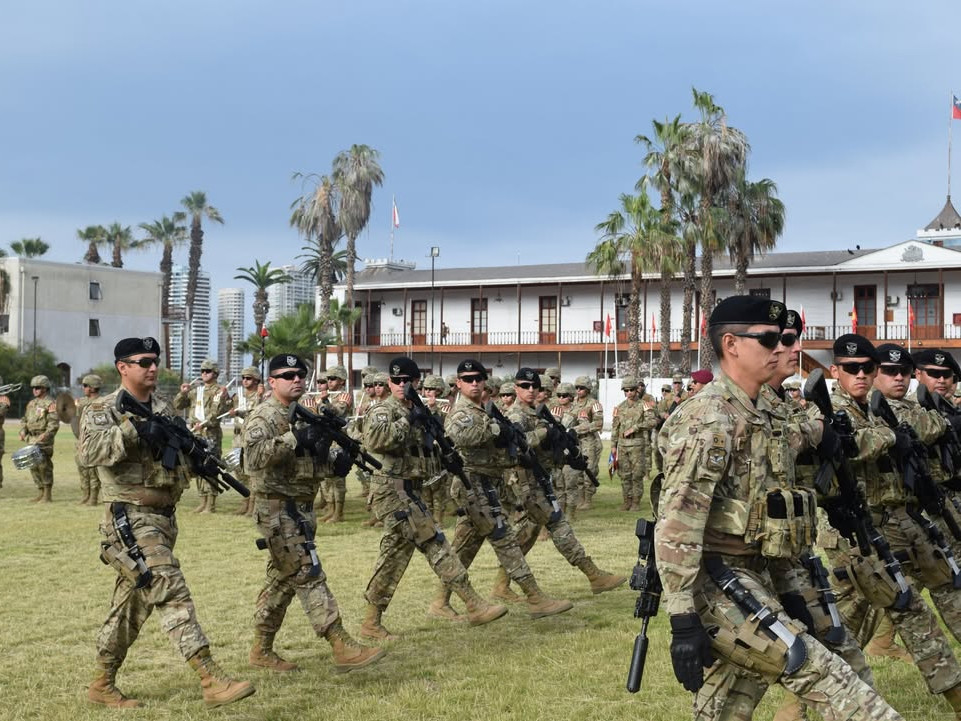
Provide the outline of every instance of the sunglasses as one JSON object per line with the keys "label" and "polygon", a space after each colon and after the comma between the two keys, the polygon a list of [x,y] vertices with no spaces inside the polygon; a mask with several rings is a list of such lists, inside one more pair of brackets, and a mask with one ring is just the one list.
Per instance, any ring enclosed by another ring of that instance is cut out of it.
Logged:
{"label": "sunglasses", "polygon": [[949,379],[953,377],[954,372],[950,369],[922,369],[927,375],[933,378],[938,379]]}
{"label": "sunglasses", "polygon": [[500,397],[505,398],[510,397],[514,397],[515,394],[509,393],[502,393],[501,392]]}
{"label": "sunglasses", "polygon": [[248,381],[253,380],[258,380],[254,377],[250,376],[242,376],[242,380]]}
{"label": "sunglasses", "polygon": [[879,372],[884,375],[892,377],[900,375],[907,377],[911,375],[911,369],[909,366],[901,365],[892,365],[888,364],[879,366]]}
{"label": "sunglasses", "polygon": [[575,386],[575,390],[585,390],[583,391],[589,390],[587,387],[583,386]]}
{"label": "sunglasses", "polygon": [[373,387],[374,384],[370,383],[367,383],[363,384],[364,389],[365,388],[369,388]]}
{"label": "sunglasses", "polygon": [[201,372],[202,374],[209,373],[214,373],[215,371],[211,369],[202,369]]}
{"label": "sunglasses", "polygon": [[866,361],[864,362],[852,362],[840,363],[839,366],[846,374],[855,375],[862,371],[867,375],[872,374],[876,368],[876,363],[873,361]]}
{"label": "sunglasses", "polygon": [[[121,362],[131,365],[136,365],[145,369],[155,365],[159,366],[159,357],[153,357],[151,358],[141,358],[136,360],[126,359],[121,359]],[[206,370],[201,372],[207,372]]]}
{"label": "sunglasses", "polygon": [[31,389],[33,390],[44,389],[45,391],[45,387],[41,386],[32,386]]}
{"label": "sunglasses", "polygon": [[479,383],[485,380],[482,375],[472,375],[470,376],[460,376],[459,380],[467,384]]}
{"label": "sunglasses", "polygon": [[387,384],[383,382],[377,382],[371,385],[375,387],[383,388],[387,386]]}
{"label": "sunglasses", "polygon": [[519,388],[523,390],[529,390],[533,388],[533,383],[529,382],[515,382],[515,388]]}
{"label": "sunglasses", "polygon": [[802,389],[798,388],[792,388],[787,390],[789,391],[787,392],[794,393],[800,393]]}
{"label": "sunglasses", "polygon": [[410,382],[411,381],[410,377],[404,376],[390,376],[390,382],[396,385],[402,385]]}
{"label": "sunglasses", "polygon": [[557,397],[562,399],[565,398],[569,399],[573,397],[569,394],[557,394]]}
{"label": "sunglasses", "polygon": [[307,375],[307,372],[303,370],[292,370],[286,372],[272,375],[271,378],[278,379],[282,379],[288,381],[292,381],[295,379],[305,379]]}
{"label": "sunglasses", "polygon": [[763,348],[774,350],[780,342],[786,346],[791,346],[797,341],[797,334],[783,334],[778,331],[766,331],[764,332],[755,332],[731,333],[736,337],[756,339]]}

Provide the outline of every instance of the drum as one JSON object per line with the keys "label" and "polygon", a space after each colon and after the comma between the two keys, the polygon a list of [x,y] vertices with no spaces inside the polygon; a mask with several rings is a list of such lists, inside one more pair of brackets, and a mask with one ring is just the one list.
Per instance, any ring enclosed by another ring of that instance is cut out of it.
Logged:
{"label": "drum", "polygon": [[242,453],[243,449],[240,447],[236,447],[231,449],[223,455],[223,460],[228,470],[232,474],[241,473],[243,469],[242,466]]}
{"label": "drum", "polygon": [[39,465],[44,461],[44,456],[43,452],[39,446],[31,443],[16,451],[12,455],[12,461],[15,468],[23,470],[29,469]]}

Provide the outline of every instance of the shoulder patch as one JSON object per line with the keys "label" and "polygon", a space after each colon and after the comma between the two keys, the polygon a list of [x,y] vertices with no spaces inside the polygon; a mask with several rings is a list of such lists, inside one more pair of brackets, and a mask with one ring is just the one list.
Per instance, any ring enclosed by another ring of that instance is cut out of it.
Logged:
{"label": "shoulder patch", "polygon": [[256,427],[246,429],[246,437],[254,441],[258,441],[263,439],[266,435],[264,429],[258,426]]}
{"label": "shoulder patch", "polygon": [[455,419],[457,423],[464,427],[470,427],[473,423],[473,419],[471,415],[472,414],[464,413],[456,415]]}
{"label": "shoulder patch", "polygon": [[725,449],[714,446],[707,450],[706,459],[706,465],[709,470],[717,472],[723,471],[726,464],[727,453]]}

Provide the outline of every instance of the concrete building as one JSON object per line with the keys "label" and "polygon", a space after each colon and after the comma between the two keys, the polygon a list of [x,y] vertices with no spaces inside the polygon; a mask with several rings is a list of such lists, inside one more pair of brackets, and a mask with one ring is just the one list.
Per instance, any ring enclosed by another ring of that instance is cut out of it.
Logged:
{"label": "concrete building", "polygon": [[284,316],[293,314],[300,304],[314,304],[316,288],[314,280],[297,266],[293,265],[285,265],[280,268],[292,279],[288,283],[276,284],[267,288],[267,299],[270,306],[265,320],[269,324]]}
{"label": "concrete building", "polygon": [[193,316],[190,320],[190,330],[185,335],[186,301],[188,274],[188,267],[175,265],[172,272],[169,303],[171,320],[170,327],[170,353],[171,369],[180,372],[182,365],[184,379],[192,380],[200,377],[199,367],[203,360],[210,357],[210,347],[211,291],[209,274],[201,270],[199,274]]}
{"label": "concrete building", "polygon": [[30,348],[34,341],[54,352],[62,377],[50,380],[63,387],[77,383],[81,375],[93,367],[113,361],[113,347],[120,338],[132,336],[153,336],[162,342],[160,313],[162,277],[160,273],[127,270],[101,265],[60,263],[37,259],[7,257],[0,260],[3,273],[0,292],[0,340],[22,351]]}
{"label": "concrete building", "polygon": [[244,291],[239,288],[223,288],[218,290],[217,325],[218,351],[217,355],[218,363],[222,371],[221,379],[225,382],[238,377],[245,364],[245,355],[231,347],[228,354],[228,343],[233,346],[245,339],[245,298]]}

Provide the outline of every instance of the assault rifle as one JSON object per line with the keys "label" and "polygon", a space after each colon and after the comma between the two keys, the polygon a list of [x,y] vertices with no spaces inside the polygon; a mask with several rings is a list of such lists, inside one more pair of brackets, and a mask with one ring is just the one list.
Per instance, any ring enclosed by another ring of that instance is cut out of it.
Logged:
{"label": "assault rifle", "polygon": [[488,401],[484,408],[489,417],[497,423],[500,429],[500,436],[504,441],[509,454],[514,459],[523,467],[530,471],[540,486],[546,498],[552,509],[549,522],[558,521],[562,516],[562,512],[558,503],[551,480],[550,475],[537,458],[535,450],[528,445],[525,431],[518,425],[506,418],[500,410],[492,401]]}
{"label": "assault rifle", "polygon": [[936,442],[939,449],[942,465],[949,477],[954,478],[961,470],[961,410],[949,402],[938,393],[932,393],[923,385],[919,385],[917,392],[917,399],[922,408],[929,410],[934,410],[941,414],[947,422],[947,430]]}
{"label": "assault rifle", "polygon": [[[476,492],[464,470],[463,460],[446,435],[442,424],[424,404],[413,384],[407,383],[404,389],[404,398],[412,403],[411,422],[420,426],[424,433],[426,450],[430,451],[435,443],[439,449],[441,464],[446,470],[460,480],[469,498]],[[495,525],[494,539],[502,537],[506,531],[505,521],[499,498],[491,485],[483,484],[482,488],[491,510]]]}
{"label": "assault rifle", "polygon": [[581,451],[576,432],[563,426],[544,404],[540,404],[537,410],[538,416],[548,422],[550,428],[554,429],[551,438],[554,442],[552,446],[555,465],[559,466],[567,464],[572,469],[584,472],[595,488],[599,486],[599,482],[595,473],[589,469],[587,459]]}
{"label": "assault rifle", "polygon": [[[888,542],[875,527],[869,506],[850,465],[849,458],[857,455],[858,451],[850,418],[843,410],[833,411],[826,383],[821,369],[816,369],[810,373],[804,388],[804,397],[816,405],[823,415],[825,423],[830,423],[841,441],[841,453],[825,462],[825,466],[832,468],[838,484],[839,496],[822,500],[831,525],[850,541],[856,543],[862,555],[867,556],[876,551],[899,590],[892,608],[903,610],[911,602],[911,590],[906,581],[899,562],[892,552]],[[819,487],[823,495],[826,489]],[[817,476],[823,477],[820,470]]]}
{"label": "assault rifle", "polygon": [[639,592],[634,611],[634,618],[643,618],[640,632],[635,639],[626,688],[631,693],[637,693],[640,689],[649,643],[647,632],[649,622],[658,612],[660,596],[662,592],[662,584],[656,567],[654,548],[654,521],[641,518],[637,520],[635,533],[639,542],[637,562],[633,570],[630,582],[631,589]]}
{"label": "assault rifle", "polygon": [[211,487],[218,491],[225,491],[229,486],[245,498],[250,496],[250,490],[228,472],[225,463],[214,455],[207,442],[189,431],[183,418],[167,416],[153,412],[149,406],[139,401],[122,388],[116,397],[115,408],[122,413],[129,413],[139,417],[156,430],[158,442],[164,445],[158,449],[160,463],[167,471],[175,469],[180,453],[188,460],[193,473],[205,479]]}
{"label": "assault rifle", "polygon": [[351,438],[344,430],[348,420],[341,418],[328,408],[320,406],[318,414],[313,412],[296,402],[290,405],[289,420],[291,427],[298,421],[317,426],[329,440],[338,444],[350,458],[352,463],[368,473],[373,473],[374,469],[379,469],[383,466],[378,460],[364,451],[359,441]]}

